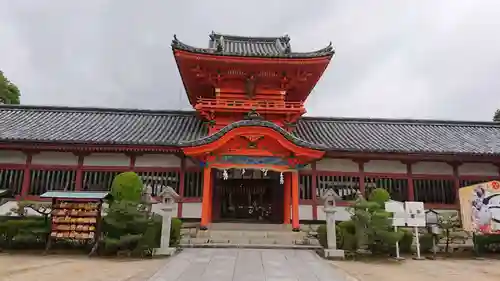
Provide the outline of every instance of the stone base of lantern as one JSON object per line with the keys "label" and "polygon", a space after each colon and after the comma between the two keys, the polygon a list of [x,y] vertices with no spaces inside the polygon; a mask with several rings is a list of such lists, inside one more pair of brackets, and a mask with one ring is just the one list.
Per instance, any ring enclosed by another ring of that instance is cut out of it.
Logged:
{"label": "stone base of lantern", "polygon": [[176,248],[172,248],[168,247],[170,248],[159,248],[155,249],[154,255],[157,256],[171,256],[175,254],[176,252]]}
{"label": "stone base of lantern", "polygon": [[344,250],[338,249],[324,249],[323,251],[323,255],[325,258],[334,259],[344,259],[345,257],[345,255]]}

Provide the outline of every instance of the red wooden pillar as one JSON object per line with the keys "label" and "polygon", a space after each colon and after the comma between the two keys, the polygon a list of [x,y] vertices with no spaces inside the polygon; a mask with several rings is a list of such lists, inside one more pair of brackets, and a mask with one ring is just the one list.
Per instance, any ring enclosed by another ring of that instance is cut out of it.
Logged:
{"label": "red wooden pillar", "polygon": [[311,186],[312,200],[312,216],[313,220],[317,220],[318,216],[317,211],[318,200],[317,195],[317,173],[316,162],[315,162],[311,164],[312,172],[312,179],[311,183],[312,187]]}
{"label": "red wooden pillar", "polygon": [[358,160],[359,178],[359,191],[363,197],[364,198],[368,197],[367,196],[366,194],[365,183],[365,176],[364,165],[365,161],[361,160],[359,162]]}
{"label": "red wooden pillar", "polygon": [[213,217],[213,211],[214,193],[214,184],[211,171],[210,170],[209,187],[209,196],[208,215],[208,222],[211,223],[212,223]]}
{"label": "red wooden pillar", "polygon": [[78,160],[76,172],[75,181],[75,191],[81,191],[83,188],[83,172],[84,156],[82,155],[76,155],[78,156]]}
{"label": "red wooden pillar", "polygon": [[413,181],[412,170],[412,164],[411,162],[407,162],[406,164],[407,168],[407,172],[408,188],[408,196],[407,200],[410,201],[414,201],[415,199],[414,185]]}
{"label": "red wooden pillar", "polygon": [[133,153],[130,153],[129,156],[129,170],[132,171],[134,170],[136,161],[137,155]]}
{"label": "red wooden pillar", "polygon": [[292,173],[291,171],[291,186],[292,208],[292,227],[294,231],[300,231],[299,216],[299,182],[298,173],[297,171],[293,171]]}
{"label": "red wooden pillar", "polygon": [[31,153],[26,153],[26,160],[23,173],[23,182],[21,192],[21,198],[24,199],[29,195],[29,191],[31,178],[30,170],[31,171],[32,156],[33,154]]}
{"label": "red wooden pillar", "polygon": [[288,173],[284,173],[284,182],[283,186],[284,190],[283,216],[284,216],[283,221],[284,224],[290,224],[291,216],[290,210],[291,200],[291,177],[290,173],[286,172]]}
{"label": "red wooden pillar", "polygon": [[455,199],[455,203],[458,208],[460,204],[459,201],[459,194],[460,184],[459,169],[459,165],[460,167],[461,163],[452,163],[453,171],[454,185],[456,194]]}
{"label": "red wooden pillar", "polygon": [[210,213],[211,205],[210,207],[211,201],[210,203],[211,193],[211,169],[208,165],[204,169],[203,180],[203,184],[202,205],[202,209],[201,220],[200,229],[204,230],[208,229],[208,226],[210,222]]}
{"label": "red wooden pillar", "polygon": [[182,218],[183,204],[184,193],[185,185],[185,167],[186,159],[183,155],[183,157],[181,157],[180,171],[179,178],[179,194],[181,201],[180,199],[178,203],[177,216],[178,218]]}

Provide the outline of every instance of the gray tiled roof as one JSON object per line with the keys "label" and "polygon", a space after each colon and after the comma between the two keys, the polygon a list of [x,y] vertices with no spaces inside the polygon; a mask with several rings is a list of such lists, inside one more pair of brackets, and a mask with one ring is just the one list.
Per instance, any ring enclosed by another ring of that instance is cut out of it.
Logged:
{"label": "gray tiled roof", "polygon": [[500,155],[500,123],[486,122],[472,122],[425,120],[406,120],[370,119],[323,118],[305,117],[298,122],[295,134],[300,138],[306,141],[319,140],[331,150],[346,151],[420,153],[461,154],[473,154]]}
{"label": "gray tiled roof", "polygon": [[199,119],[191,112],[158,111],[138,110],[125,110],[86,108],[49,107],[30,107],[0,106],[0,141],[23,141],[46,142],[77,143],[158,145],[176,146],[179,142],[201,138],[207,134],[205,127]]}
{"label": "gray tiled roof", "polygon": [[334,50],[330,43],[327,47],[313,52],[292,52],[290,43],[290,39],[287,35],[280,37],[249,37],[229,35],[226,35],[215,33],[210,34],[209,47],[207,48],[199,48],[188,45],[178,40],[175,34],[172,43],[173,50],[178,49],[195,53],[232,56],[283,58],[309,58],[316,57],[331,56],[334,54]]}
{"label": "gray tiled roof", "polygon": [[[7,106],[0,106],[0,141],[4,142],[23,141],[34,142],[112,144],[124,144],[174,146],[182,146],[208,140],[207,133],[202,121],[193,112],[108,109],[52,107]],[[298,122],[294,137],[286,136],[292,141],[300,145],[336,151],[375,152],[483,154],[500,156],[500,123],[484,122],[433,121],[411,120],[361,119],[333,118],[321,118],[305,117]]]}

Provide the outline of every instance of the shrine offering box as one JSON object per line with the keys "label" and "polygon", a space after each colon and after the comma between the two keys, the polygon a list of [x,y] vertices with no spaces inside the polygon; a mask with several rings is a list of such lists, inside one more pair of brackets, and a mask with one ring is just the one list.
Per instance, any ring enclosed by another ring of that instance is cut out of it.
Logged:
{"label": "shrine offering box", "polygon": [[49,242],[46,249],[48,249],[54,240],[76,240],[85,243],[93,244],[98,241],[100,233],[100,224],[103,200],[108,198],[109,194],[102,192],[48,192],[41,195],[42,198],[52,198],[51,225],[51,230]]}

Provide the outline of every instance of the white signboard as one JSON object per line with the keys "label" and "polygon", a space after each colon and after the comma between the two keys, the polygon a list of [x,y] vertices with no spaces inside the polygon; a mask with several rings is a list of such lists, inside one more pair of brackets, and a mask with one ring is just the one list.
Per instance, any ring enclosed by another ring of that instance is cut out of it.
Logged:
{"label": "white signboard", "polygon": [[407,217],[406,222],[408,226],[421,227],[425,227],[426,225],[426,219],[425,214],[424,203],[422,202],[414,202],[408,201],[410,202],[405,202],[405,208],[407,215]]}
{"label": "white signboard", "polygon": [[406,221],[407,215],[405,211],[404,204],[403,202],[395,201],[392,201],[392,200],[385,203],[385,211],[393,213],[392,224],[394,226],[404,226],[406,225]]}
{"label": "white signboard", "polygon": [[405,212],[405,207],[403,202],[390,200],[391,201],[385,202],[385,210],[388,212],[394,213]]}
{"label": "white signboard", "polygon": [[392,200],[385,203],[385,211],[393,213],[392,224],[394,226],[401,226],[422,227],[426,227],[426,219],[424,206],[423,202],[415,202],[411,201],[407,202],[392,201]]}

